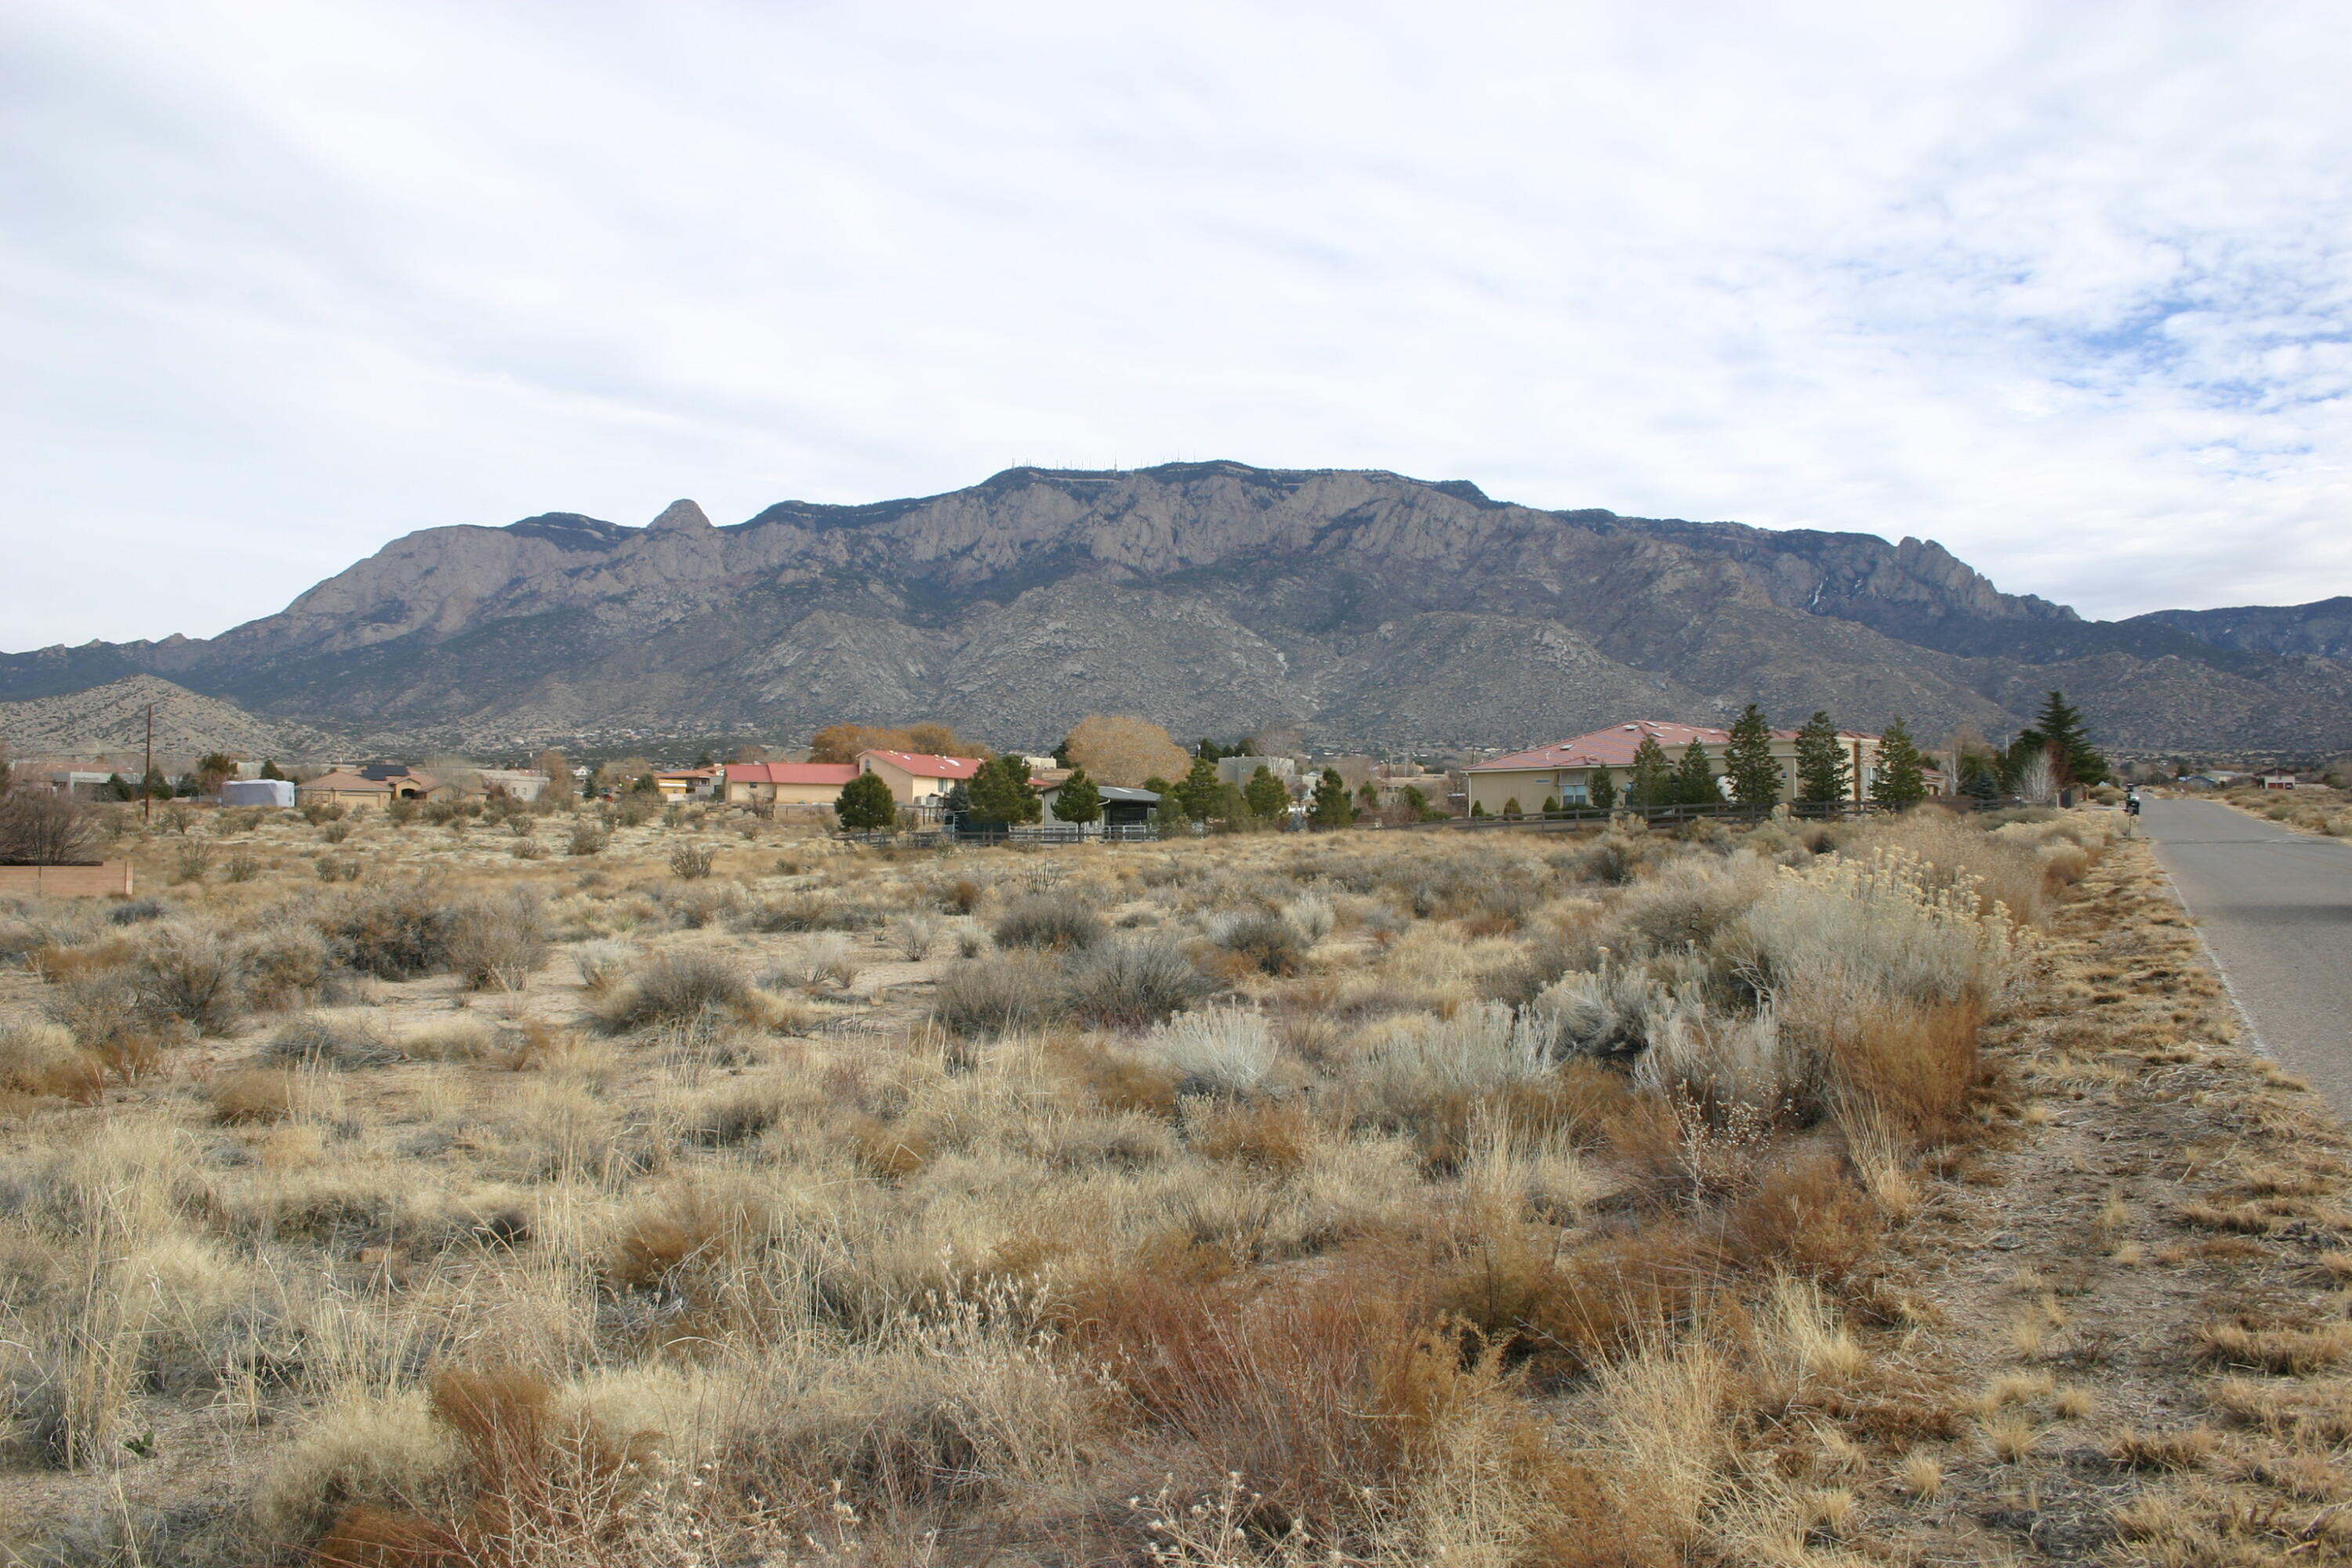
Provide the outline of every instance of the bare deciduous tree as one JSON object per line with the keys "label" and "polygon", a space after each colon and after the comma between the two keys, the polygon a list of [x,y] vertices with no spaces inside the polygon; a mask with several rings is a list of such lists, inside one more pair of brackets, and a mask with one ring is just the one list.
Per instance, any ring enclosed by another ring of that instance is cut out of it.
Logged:
{"label": "bare deciduous tree", "polygon": [[1082,769],[1098,784],[1132,787],[1153,776],[1173,781],[1184,777],[1192,761],[1163,727],[1134,715],[1089,715],[1069,731],[1066,752],[1072,764]]}
{"label": "bare deciduous tree", "polygon": [[54,866],[89,862],[100,826],[88,806],[71,797],[37,789],[12,790],[0,799],[0,862],[26,865]]}

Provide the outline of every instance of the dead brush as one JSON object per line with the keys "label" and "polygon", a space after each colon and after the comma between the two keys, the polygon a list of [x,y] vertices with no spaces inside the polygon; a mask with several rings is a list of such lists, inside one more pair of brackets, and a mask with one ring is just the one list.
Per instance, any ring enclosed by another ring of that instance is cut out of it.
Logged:
{"label": "dead brush", "polygon": [[2352,1351],[2352,1321],[2331,1322],[2316,1328],[2260,1327],[2241,1321],[2209,1323],[2198,1331],[2198,1359],[2211,1364],[2251,1368],[2276,1374],[2304,1375],[2340,1364]]}
{"label": "dead brush", "polygon": [[2204,1468],[2213,1461],[2219,1450],[2219,1440],[2210,1428],[2200,1426],[2168,1432],[2147,1432],[2126,1427],[2116,1435],[2105,1448],[2108,1459],[2124,1468],[2138,1470],[2182,1471]]}
{"label": "dead brush", "polygon": [[245,1069],[216,1079],[209,1095],[215,1119],[228,1125],[251,1125],[282,1121],[295,1114],[300,1100],[300,1083],[297,1072],[281,1069]]}
{"label": "dead brush", "polygon": [[1304,1101],[1297,1098],[1280,1100],[1262,1100],[1240,1103],[1186,1101],[1188,1144],[1196,1153],[1213,1161],[1239,1163],[1258,1170],[1279,1173],[1296,1172],[1305,1165],[1318,1143],[1318,1131]]}
{"label": "dead brush", "polygon": [[311,1560],[328,1568],[518,1568],[531,1563],[601,1561],[629,1502],[645,1485],[661,1435],[649,1431],[616,1436],[586,1415],[566,1415],[547,1382],[521,1367],[496,1366],[479,1370],[445,1369],[433,1376],[431,1393],[433,1419],[456,1440],[464,1456],[468,1501],[433,1508],[357,1505],[345,1509],[312,1549]]}

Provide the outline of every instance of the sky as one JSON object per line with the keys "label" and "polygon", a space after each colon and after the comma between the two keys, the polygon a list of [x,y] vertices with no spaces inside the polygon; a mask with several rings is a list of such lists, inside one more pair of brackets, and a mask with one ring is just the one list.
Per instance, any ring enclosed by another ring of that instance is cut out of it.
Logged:
{"label": "sky", "polygon": [[1017,464],[1102,468],[1220,457],[1277,468],[1384,468],[1533,505],[1934,538],[1996,581],[2102,616],[2352,594],[2352,32],[2340,5],[1388,5],[520,4],[7,3],[0,15],[0,648],[220,632],[415,529],[570,510],[638,525],[683,495],[725,523],[786,499],[851,502],[951,490]]}

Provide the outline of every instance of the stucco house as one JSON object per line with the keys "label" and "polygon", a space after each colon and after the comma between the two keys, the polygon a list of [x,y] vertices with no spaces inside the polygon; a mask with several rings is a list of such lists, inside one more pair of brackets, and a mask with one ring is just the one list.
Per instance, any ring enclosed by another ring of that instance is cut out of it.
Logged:
{"label": "stucco house", "polygon": [[658,794],[664,800],[710,799],[717,794],[723,769],[716,766],[696,768],[656,770],[653,774]]}
{"label": "stucco house", "polygon": [[425,800],[442,788],[435,776],[399,764],[379,763],[358,769],[337,769],[299,784],[295,796],[299,805],[328,804],[354,808],[386,805],[394,800]]}
{"label": "stucco house", "polygon": [[971,781],[981,766],[980,760],[887,751],[867,751],[859,755],[856,771],[881,775],[901,805],[936,804],[959,783]]}
{"label": "stucco house", "polygon": [[[1102,813],[1099,826],[1127,826],[1149,824],[1160,798],[1157,793],[1140,788],[1097,784]],[[1061,788],[1073,770],[1053,768],[1045,778],[1033,777],[1032,784],[1041,795],[1044,822],[1057,822],[1054,808]]]}
{"label": "stucco house", "polygon": [[[1489,816],[1498,815],[1514,800],[1523,813],[1537,813],[1549,798],[1570,809],[1590,805],[1592,779],[1605,770],[1621,793],[1630,777],[1635,752],[1645,737],[1655,739],[1672,763],[1678,763],[1691,741],[1697,740],[1706,749],[1721,789],[1730,736],[1726,729],[1640,720],[1599,730],[1554,743],[1494,758],[1464,770],[1467,784],[1465,809],[1482,805]],[[1848,757],[1852,799],[1864,800],[1875,770],[1880,736],[1842,729],[1837,736]],[[1772,754],[1783,771],[1781,798],[1793,800],[1797,785],[1795,730],[1772,731]]]}
{"label": "stucco house", "polygon": [[727,763],[722,771],[724,799],[730,805],[831,805],[836,801],[843,787],[863,771],[856,764],[772,763]]}

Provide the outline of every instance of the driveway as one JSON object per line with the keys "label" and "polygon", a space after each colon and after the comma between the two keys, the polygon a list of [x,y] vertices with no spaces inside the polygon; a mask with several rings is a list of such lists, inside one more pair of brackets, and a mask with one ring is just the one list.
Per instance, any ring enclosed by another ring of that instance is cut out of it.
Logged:
{"label": "driveway", "polygon": [[2150,838],[2264,1047],[2282,1066],[2314,1085],[2341,1114],[2352,1117],[2352,842],[2294,833],[2210,801],[2147,798],[2139,827]]}

